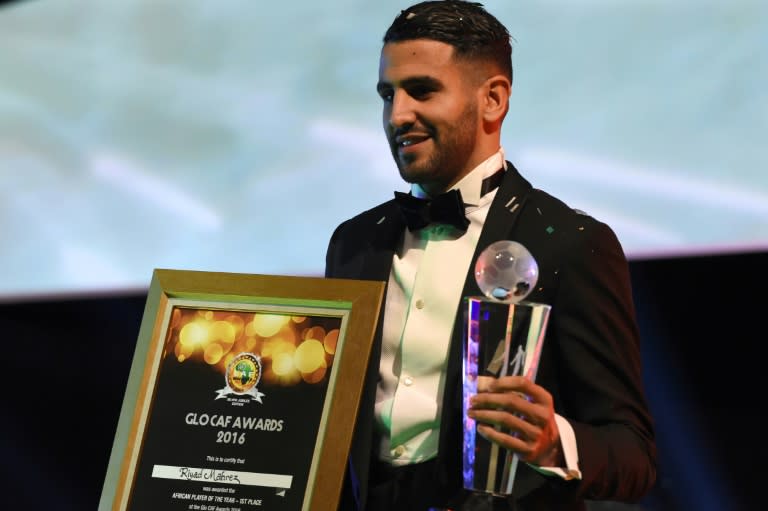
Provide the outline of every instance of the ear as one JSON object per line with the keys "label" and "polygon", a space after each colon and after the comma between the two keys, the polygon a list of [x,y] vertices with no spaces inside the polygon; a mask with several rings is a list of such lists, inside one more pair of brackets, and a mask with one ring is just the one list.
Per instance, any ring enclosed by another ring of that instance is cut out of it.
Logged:
{"label": "ear", "polygon": [[485,81],[484,85],[481,89],[483,95],[481,103],[480,102],[484,121],[493,123],[502,121],[508,110],[509,99],[511,95],[511,84],[508,78],[500,74],[492,76]]}

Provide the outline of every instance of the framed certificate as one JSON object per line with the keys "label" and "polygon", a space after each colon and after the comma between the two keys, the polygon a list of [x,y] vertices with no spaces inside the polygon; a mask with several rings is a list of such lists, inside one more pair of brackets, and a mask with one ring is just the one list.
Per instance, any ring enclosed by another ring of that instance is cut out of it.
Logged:
{"label": "framed certificate", "polygon": [[99,506],[99,511],[194,510],[217,511],[337,510],[352,433],[384,289],[384,282],[156,269],[153,274]]}

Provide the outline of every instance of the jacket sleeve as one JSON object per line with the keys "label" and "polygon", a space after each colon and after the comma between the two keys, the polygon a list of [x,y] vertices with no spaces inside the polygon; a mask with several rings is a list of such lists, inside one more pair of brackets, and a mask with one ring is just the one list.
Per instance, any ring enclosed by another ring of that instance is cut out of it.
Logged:
{"label": "jacket sleeve", "polygon": [[638,500],[648,492],[656,480],[656,453],[653,422],[647,405],[642,383],[639,334],[632,296],[628,263],[618,240],[609,226],[591,219],[584,222],[585,228],[569,240],[559,267],[559,277],[551,326],[556,341],[562,410],[555,410],[570,422],[575,432],[582,478],[580,492],[585,498],[630,501]]}

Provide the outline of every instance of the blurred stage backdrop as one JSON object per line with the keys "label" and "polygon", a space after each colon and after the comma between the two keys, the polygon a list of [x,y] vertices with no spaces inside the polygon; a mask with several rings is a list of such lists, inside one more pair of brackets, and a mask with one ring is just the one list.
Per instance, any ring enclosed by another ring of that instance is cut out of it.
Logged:
{"label": "blurred stage backdrop", "polygon": [[[152,270],[162,268],[291,275],[322,275],[326,242],[337,223],[403,189],[385,142],[375,87],[381,36],[395,14],[413,2],[346,0],[282,2],[175,0],[0,1],[0,335],[7,388],[0,430],[3,500],[43,509],[96,509]],[[768,4],[762,0],[710,1],[488,1],[483,3],[512,31],[515,78],[503,143],[508,157],[531,182],[614,227],[630,259],[643,338],[644,375],[657,423],[661,466],[656,491],[631,509],[650,511],[758,509],[766,448],[760,438],[763,395],[759,349],[764,342],[768,253],[768,88]]]}

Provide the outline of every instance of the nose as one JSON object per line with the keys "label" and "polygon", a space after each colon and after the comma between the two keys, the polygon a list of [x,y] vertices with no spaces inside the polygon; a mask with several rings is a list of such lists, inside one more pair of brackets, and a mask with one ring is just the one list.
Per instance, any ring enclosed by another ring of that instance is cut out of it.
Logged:
{"label": "nose", "polygon": [[389,115],[388,122],[391,127],[397,129],[402,127],[411,125],[415,122],[416,118],[414,107],[414,100],[404,90],[397,90],[394,94],[389,109]]}

